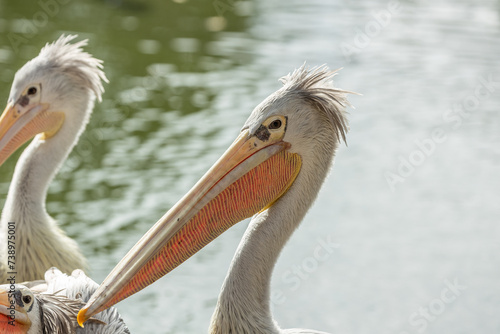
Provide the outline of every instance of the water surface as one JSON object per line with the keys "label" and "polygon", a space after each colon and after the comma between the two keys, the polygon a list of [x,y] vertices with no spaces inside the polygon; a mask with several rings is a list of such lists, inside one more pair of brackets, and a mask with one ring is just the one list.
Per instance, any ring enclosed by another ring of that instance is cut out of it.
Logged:
{"label": "water surface", "polygon": [[[280,86],[278,79],[306,61],[312,65],[328,64],[332,68],[344,67],[335,81],[338,86],[364,94],[350,97],[356,109],[349,109],[351,126],[347,145],[340,148],[333,171],[312,209],[285,249],[276,267],[272,284],[274,316],[282,327],[304,327],[336,333],[498,333],[500,306],[499,179],[500,39],[499,5],[494,1],[407,1],[385,2],[359,1],[192,1],[65,1],[50,13],[39,4],[28,5],[0,0],[0,99],[6,101],[14,73],[48,41],[54,40],[62,33],[75,33],[90,40],[87,50],[104,61],[110,83],[84,135],[51,186],[46,207],[70,235],[78,241],[91,264],[91,275],[98,283],[149,227],[195,183],[233,140],[254,106]],[[133,333],[205,333],[219,290],[236,247],[246,227],[246,222],[239,224],[159,282],[118,305]],[[19,151],[0,168],[0,191],[5,195]],[[317,247],[326,247],[328,257],[314,258]],[[12,43],[13,34],[22,39]]]}

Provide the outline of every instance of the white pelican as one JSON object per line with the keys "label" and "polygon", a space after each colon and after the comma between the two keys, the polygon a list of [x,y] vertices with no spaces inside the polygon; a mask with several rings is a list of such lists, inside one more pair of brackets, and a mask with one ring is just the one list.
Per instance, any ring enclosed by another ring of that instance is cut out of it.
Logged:
{"label": "white pelican", "polygon": [[345,107],[348,103],[343,90],[333,88],[329,79],[335,74],[324,67],[307,70],[304,66],[282,79],[284,86],[266,99],[254,109],[235,142],[191,190],[151,228],[111,272],[78,315],[80,325],[90,317],[147,286],[170,271],[237,222],[255,214],[237,250],[222,288],[210,327],[210,333],[320,333],[316,331],[299,329],[281,330],[273,319],[270,310],[270,281],[274,265],[283,247],[314,201],[331,167],[336,149],[348,130]]}
{"label": "white pelican", "polygon": [[30,283],[0,285],[0,333],[12,333],[43,334],[54,333],[67,334],[71,333],[120,334],[130,333],[127,327],[118,313],[114,308],[109,309],[92,318],[88,326],[83,329],[78,326],[76,318],[78,311],[89,298],[92,293],[97,289],[98,285],[84,274],[82,270],[75,270],[70,277],[55,268],[50,268],[45,275],[45,281]]}
{"label": "white pelican", "polygon": [[[87,44],[87,40],[69,44],[77,36],[61,36],[57,41],[44,47],[38,56],[27,63],[16,73],[6,108],[0,118],[0,166],[17,148],[30,139],[35,137],[29,146],[25,149],[16,166],[0,222],[0,282],[5,282],[7,269],[7,260],[12,260],[13,268],[9,268],[8,272],[16,272],[16,282],[42,279],[46,270],[54,265],[64,272],[70,272],[75,269],[87,269],[87,264],[75,241],[68,237],[48,214],[45,208],[45,200],[48,186],[77,141],[88,122],[96,97],[100,100],[103,90],[102,81],[108,82],[102,69],[102,62],[83,51],[82,47]],[[8,254],[8,245],[14,245],[12,254]]]}

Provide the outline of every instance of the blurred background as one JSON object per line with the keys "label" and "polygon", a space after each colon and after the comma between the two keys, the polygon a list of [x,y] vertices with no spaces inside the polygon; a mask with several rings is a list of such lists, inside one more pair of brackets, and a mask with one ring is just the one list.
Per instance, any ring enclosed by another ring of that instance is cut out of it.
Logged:
{"label": "blurred background", "polygon": [[[333,333],[500,333],[500,240],[499,211],[500,165],[500,3],[496,1],[396,0],[392,1],[272,0],[239,1],[229,0],[43,0],[30,3],[0,0],[0,100],[6,102],[15,72],[45,44],[68,32],[90,40],[86,50],[102,60],[109,80],[103,102],[97,105],[86,131],[50,187],[46,209],[79,244],[90,261],[92,278],[99,283],[144,232],[198,180],[235,138],[253,107],[281,86],[277,79],[303,64],[344,68],[335,79],[336,86],[364,94],[349,97],[355,108],[349,109],[351,129],[347,144],[340,148],[333,171],[313,207],[286,247],[276,267],[272,283],[274,315],[280,326],[312,328]],[[205,333],[229,264],[248,222],[241,222],[159,282],[117,305],[133,333]],[[0,168],[0,207],[2,207],[20,150]],[[318,247],[326,251],[327,257],[315,258]]]}

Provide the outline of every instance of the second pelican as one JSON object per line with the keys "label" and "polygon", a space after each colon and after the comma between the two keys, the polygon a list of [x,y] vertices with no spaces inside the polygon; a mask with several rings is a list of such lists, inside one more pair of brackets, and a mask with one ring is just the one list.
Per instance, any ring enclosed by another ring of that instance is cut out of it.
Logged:
{"label": "second pelican", "polygon": [[54,266],[68,273],[76,269],[86,269],[87,264],[75,241],[68,237],[46,211],[45,200],[49,184],[76,143],[88,122],[96,98],[100,100],[103,90],[102,81],[107,81],[102,68],[102,62],[82,50],[86,40],[72,44],[69,42],[77,36],[61,36],[58,40],[45,46],[37,57],[28,62],[16,73],[6,108],[0,118],[0,166],[14,151],[31,138],[36,137],[22,154],[17,164],[0,221],[0,283],[5,281],[6,272],[16,272],[15,278],[17,282],[43,279],[45,271]]}
{"label": "second pelican", "polygon": [[166,274],[237,222],[254,215],[236,253],[222,288],[210,328],[210,333],[320,333],[310,330],[281,330],[272,318],[270,307],[270,281],[274,265],[283,247],[312,204],[331,167],[335,153],[340,141],[345,138],[348,127],[345,115],[346,91],[334,88],[329,81],[335,73],[323,67],[310,70],[302,67],[283,79],[284,87],[270,96],[254,109],[235,142],[191,190],[149,230],[108,276],[78,315],[80,325],[88,318],[140,290]]}

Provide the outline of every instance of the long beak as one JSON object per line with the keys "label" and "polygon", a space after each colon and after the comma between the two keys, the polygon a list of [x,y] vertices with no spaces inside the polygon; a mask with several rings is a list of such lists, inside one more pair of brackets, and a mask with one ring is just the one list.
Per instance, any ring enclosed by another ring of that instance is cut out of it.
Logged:
{"label": "long beak", "polygon": [[48,112],[49,105],[44,103],[35,104],[31,109],[20,115],[18,107],[10,102],[0,117],[0,165],[15,151],[23,144],[41,132],[46,140],[57,132],[64,121],[64,112]]}
{"label": "long beak", "polygon": [[31,322],[25,310],[17,305],[14,299],[9,297],[9,291],[6,287],[6,285],[0,287],[0,332],[5,333],[26,333],[31,326]]}
{"label": "long beak", "polygon": [[153,226],[128,253],[111,272],[78,315],[78,321],[81,326],[87,319],[146,287],[178,266],[233,225],[265,209],[281,197],[292,184],[300,170],[301,156],[287,152],[291,145],[278,138],[264,141],[254,136],[250,136],[248,130],[244,130],[226,152],[186,195]]}

